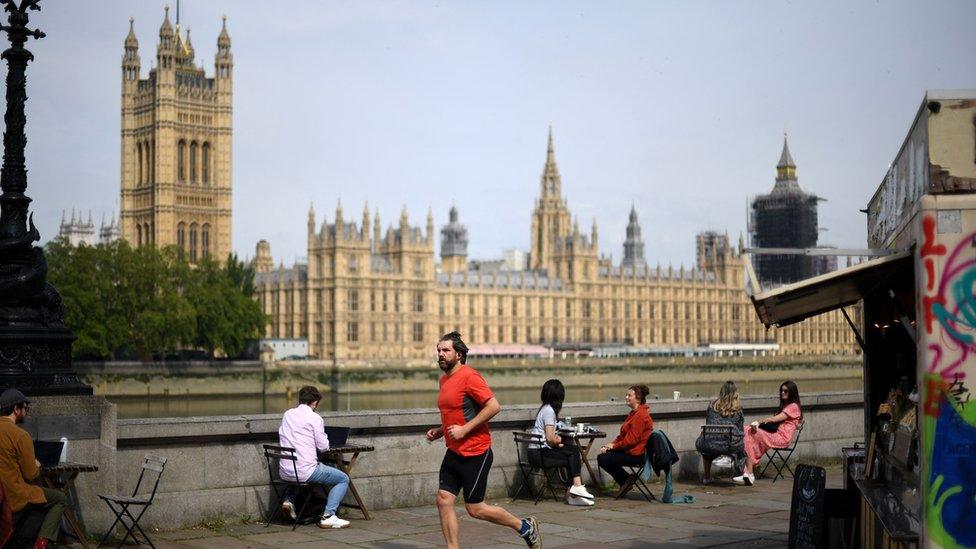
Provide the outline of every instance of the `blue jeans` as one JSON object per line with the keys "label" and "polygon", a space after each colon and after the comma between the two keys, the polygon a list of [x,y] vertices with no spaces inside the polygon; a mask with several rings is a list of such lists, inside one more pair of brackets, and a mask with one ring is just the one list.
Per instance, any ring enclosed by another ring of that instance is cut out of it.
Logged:
{"label": "blue jeans", "polygon": [[[324,515],[327,516],[335,514],[348,489],[349,479],[348,475],[340,470],[334,467],[319,463],[306,482],[310,484],[318,484],[332,486],[328,493],[327,503]],[[284,499],[288,501],[293,501],[296,489],[290,486],[286,491]]]}

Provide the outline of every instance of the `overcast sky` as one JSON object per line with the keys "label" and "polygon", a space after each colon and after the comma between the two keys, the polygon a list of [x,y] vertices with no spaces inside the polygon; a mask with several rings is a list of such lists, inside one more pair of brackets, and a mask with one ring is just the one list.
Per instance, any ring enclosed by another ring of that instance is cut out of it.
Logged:
{"label": "overcast sky", "polygon": [[[221,16],[227,14],[235,65],[234,93],[233,246],[241,256],[251,256],[258,239],[269,239],[275,259],[289,264],[306,253],[306,217],[311,200],[321,218],[334,219],[337,198],[342,200],[346,217],[359,220],[365,200],[385,224],[396,221],[405,203],[413,224],[422,225],[430,205],[439,231],[454,201],[470,233],[469,258],[493,258],[508,248],[529,249],[530,216],[544,162],[547,127],[552,124],[565,199],[585,230],[597,219],[601,251],[619,262],[629,206],[637,206],[649,262],[692,264],[696,231],[726,230],[734,241],[745,229],[748,197],[770,191],[786,129],[801,187],[827,199],[820,205],[821,242],[844,247],[865,247],[864,208],[902,142],[926,89],[976,88],[976,1],[798,2],[470,2],[186,0],[181,3],[182,27],[191,29],[198,61],[211,77]],[[43,241],[55,236],[62,209],[92,210],[96,222],[119,208],[121,58],[130,15],[134,17],[144,78],[153,64],[164,5],[163,0],[45,1],[31,19],[48,37],[29,44],[36,57],[28,70],[28,191]]]}

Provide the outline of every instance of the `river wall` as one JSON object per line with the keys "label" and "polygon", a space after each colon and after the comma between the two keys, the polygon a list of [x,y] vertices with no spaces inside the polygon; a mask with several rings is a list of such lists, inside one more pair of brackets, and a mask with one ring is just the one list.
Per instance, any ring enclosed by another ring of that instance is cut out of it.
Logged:
{"label": "river wall", "polygon": [[[99,396],[211,396],[297,394],[297,389],[306,384],[317,385],[323,392],[348,393],[429,391],[436,388],[440,372],[434,362],[405,361],[351,362],[335,364],[330,361],[305,360],[271,362],[251,361],[176,362],[76,362],[75,369]],[[794,379],[798,381],[816,379],[857,378],[861,377],[861,358],[856,356],[793,357],[767,356],[763,357],[716,357],[564,358],[482,360],[474,364],[496,389],[539,387],[547,379],[558,377],[567,387],[624,386],[639,382],[651,385],[678,380],[719,383],[728,379],[739,381]]]}
{"label": "river wall", "polygon": [[[95,397],[98,422],[87,427],[89,438],[69,445],[68,459],[98,464],[98,474],[82,474],[77,480],[80,514],[92,534],[105,531],[113,518],[95,494],[131,491],[145,454],[164,455],[168,460],[154,503],[142,521],[143,526],[170,529],[218,518],[227,520],[258,519],[266,514],[272,502],[262,444],[276,443],[281,414],[181,418],[116,420],[112,405],[102,397]],[[351,427],[350,441],[373,445],[376,451],[363,454],[353,472],[354,482],[370,509],[432,504],[437,487],[437,474],[444,451],[443,442],[427,443],[423,433],[439,423],[439,414],[434,408],[369,412],[323,412],[326,424]],[[802,394],[803,409],[806,421],[793,463],[838,457],[840,448],[864,439],[863,395],[859,392]],[[681,457],[673,470],[680,476],[698,476],[701,464],[694,447],[709,399],[685,398],[650,402],[656,428],[667,433]],[[519,476],[511,431],[530,427],[537,405],[507,406],[491,421],[495,465],[489,478],[488,498],[497,502],[510,494]],[[628,409],[620,402],[568,404],[561,414],[596,426],[615,437]],[[771,414],[777,405],[775,397],[744,396],[741,401],[748,421]],[[64,410],[69,403],[46,396],[39,409]],[[32,428],[55,433],[64,429],[45,420]],[[652,485],[652,490],[660,495],[661,485]],[[353,509],[349,515],[357,520],[361,516]],[[584,478],[591,485],[602,480]],[[596,468],[595,454],[590,461]]]}

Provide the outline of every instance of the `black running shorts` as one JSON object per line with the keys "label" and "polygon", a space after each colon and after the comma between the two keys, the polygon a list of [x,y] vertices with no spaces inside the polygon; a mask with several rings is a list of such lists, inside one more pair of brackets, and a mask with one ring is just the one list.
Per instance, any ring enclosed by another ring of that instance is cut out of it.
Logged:
{"label": "black running shorts", "polygon": [[487,477],[493,461],[493,451],[489,448],[485,453],[479,455],[464,457],[448,449],[440,466],[439,481],[439,489],[447,491],[456,496],[463,489],[465,502],[470,504],[484,501],[487,483]]}

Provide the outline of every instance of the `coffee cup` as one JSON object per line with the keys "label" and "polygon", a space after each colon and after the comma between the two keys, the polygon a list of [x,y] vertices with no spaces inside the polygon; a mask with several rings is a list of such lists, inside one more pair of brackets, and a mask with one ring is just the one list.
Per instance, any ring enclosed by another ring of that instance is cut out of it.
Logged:
{"label": "coffee cup", "polygon": [[680,391],[673,391],[673,398],[674,400],[678,400],[680,397]]}
{"label": "coffee cup", "polygon": [[576,433],[579,434],[583,434],[586,430],[586,424],[584,423],[578,423],[576,427]]}

